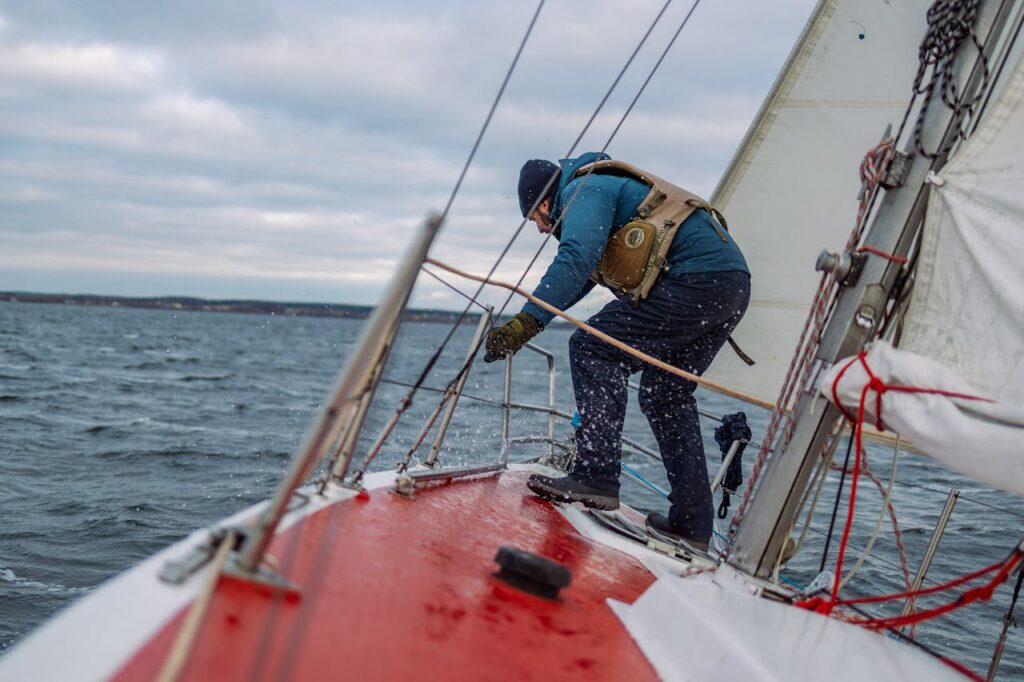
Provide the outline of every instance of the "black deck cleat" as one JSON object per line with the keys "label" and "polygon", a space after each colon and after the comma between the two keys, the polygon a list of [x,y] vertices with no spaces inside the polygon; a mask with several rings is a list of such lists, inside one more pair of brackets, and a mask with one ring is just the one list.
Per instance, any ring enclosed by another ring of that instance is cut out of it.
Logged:
{"label": "black deck cleat", "polygon": [[501,569],[494,576],[513,587],[542,598],[554,600],[558,597],[560,589],[569,586],[571,579],[571,572],[565,566],[535,554],[509,546],[501,546],[494,559]]}

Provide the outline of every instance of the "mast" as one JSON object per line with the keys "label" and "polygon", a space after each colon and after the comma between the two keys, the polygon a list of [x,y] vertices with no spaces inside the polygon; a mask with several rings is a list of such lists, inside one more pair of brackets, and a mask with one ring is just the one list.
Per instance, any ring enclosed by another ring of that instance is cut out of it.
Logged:
{"label": "mast", "polygon": [[[784,546],[795,520],[800,497],[838,421],[843,418],[837,409],[817,395],[816,376],[839,360],[859,353],[879,328],[902,266],[884,258],[868,257],[856,285],[839,289],[833,316],[825,328],[815,356],[809,385],[797,387],[800,392],[794,413],[794,428],[788,443],[776,446],[736,531],[727,562],[745,574],[767,578]],[[897,187],[887,190],[864,239],[864,244],[895,256],[905,256],[919,233],[928,194],[924,181],[929,173],[940,170],[947,159],[942,153],[933,160],[917,153],[911,134],[903,149],[908,162],[906,175]],[[946,143],[958,132],[961,121],[935,94],[926,112],[921,135],[929,148],[946,149]],[[986,58],[993,52],[1014,4],[1011,0],[984,3],[979,12],[977,34],[985,35],[983,53]],[[969,100],[983,83],[984,63],[976,48],[966,39],[957,50],[956,62],[963,100]]]}

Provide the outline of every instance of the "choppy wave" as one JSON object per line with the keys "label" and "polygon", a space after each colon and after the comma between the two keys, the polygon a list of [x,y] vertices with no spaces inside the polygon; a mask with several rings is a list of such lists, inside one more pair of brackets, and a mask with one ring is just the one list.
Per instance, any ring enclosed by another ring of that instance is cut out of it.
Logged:
{"label": "choppy wave", "polygon": [[182,358],[167,356],[156,360],[152,359],[125,365],[125,370],[155,370],[166,369],[170,366],[179,365],[196,365],[202,362],[199,357],[191,356]]}
{"label": "choppy wave", "polygon": [[21,578],[11,569],[0,566],[0,581],[12,584],[18,587],[54,594],[59,594],[72,596],[84,594],[93,588],[87,587],[70,587],[57,583],[47,583]]}
{"label": "choppy wave", "polygon": [[125,366],[125,370],[145,370],[164,369],[166,363],[162,361],[147,360],[142,362],[131,364]]}
{"label": "choppy wave", "polygon": [[39,357],[23,348],[6,348],[6,353],[9,357],[32,363],[39,361]]}
{"label": "choppy wave", "polygon": [[194,449],[187,447],[170,447],[156,450],[138,449],[107,450],[95,454],[101,459],[124,460],[143,459],[156,457],[198,459],[204,458],[219,457],[218,453]]}
{"label": "choppy wave", "polygon": [[183,382],[197,382],[208,381],[212,382],[228,380],[235,377],[235,373],[224,373],[226,374],[212,375],[186,375],[179,378],[176,380]]}

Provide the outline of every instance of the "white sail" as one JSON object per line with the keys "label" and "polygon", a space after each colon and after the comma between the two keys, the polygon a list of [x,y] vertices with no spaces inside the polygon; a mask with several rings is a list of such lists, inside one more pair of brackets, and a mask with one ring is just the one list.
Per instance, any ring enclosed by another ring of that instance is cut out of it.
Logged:
{"label": "white sail", "polygon": [[840,361],[823,378],[821,390],[831,401],[837,396],[847,411],[857,412],[866,389],[865,408],[873,424],[880,407],[885,427],[913,441],[922,451],[971,478],[1008,491],[1024,495],[1024,459],[1019,452],[1024,433],[1024,297],[1019,289],[1024,281],[1024,63],[1017,54],[1016,66],[974,135],[966,141],[939,174],[930,177],[930,192],[911,302],[905,317],[899,351],[881,343],[875,344],[866,359],[872,373],[888,385],[935,390],[976,397],[982,400],[931,393],[887,391],[879,395],[868,387],[869,374],[856,359]]}
{"label": "white sail", "polygon": [[[918,448],[947,467],[994,487],[1024,495],[1024,458],[1019,449],[1024,436],[1024,405],[990,400],[992,395],[979,390],[943,364],[916,353],[894,349],[882,340],[871,345],[863,361],[856,356],[839,361],[823,375],[820,388],[822,394],[834,403],[836,396],[848,415],[857,416],[863,404],[865,425],[880,426],[913,441]],[[878,379],[888,388],[880,392],[871,383],[872,376]],[[915,389],[929,389],[920,393]]]}
{"label": "white sail", "polygon": [[835,251],[844,247],[856,217],[859,165],[866,152],[879,142],[887,124],[899,125],[910,94],[929,0],[872,1],[866,0],[822,0],[713,196],[712,204],[721,209],[743,250],[752,271],[753,301],[734,338],[758,363],[749,369],[730,351],[720,353],[708,376],[775,402],[820,278],[813,268],[818,253],[824,248]]}
{"label": "white sail", "polygon": [[1015,70],[979,128],[933,181],[912,298],[899,347],[937,360],[976,388],[1001,402],[1024,407],[1024,251],[1024,62],[1018,61]]}

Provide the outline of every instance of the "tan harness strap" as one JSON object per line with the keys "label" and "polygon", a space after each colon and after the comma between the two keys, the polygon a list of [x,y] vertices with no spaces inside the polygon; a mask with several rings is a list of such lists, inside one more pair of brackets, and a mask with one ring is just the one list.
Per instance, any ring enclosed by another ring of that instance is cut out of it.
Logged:
{"label": "tan harness strap", "polygon": [[[637,207],[638,219],[626,224],[609,239],[596,271],[596,277],[599,282],[623,294],[628,294],[635,303],[646,297],[662,272],[667,269],[667,254],[680,225],[697,209],[713,210],[703,198],[625,162],[614,160],[604,160],[583,166],[577,170],[574,177],[592,173],[617,175],[638,180],[646,184],[651,189]],[[719,237],[728,242],[728,237],[719,232]]]}

